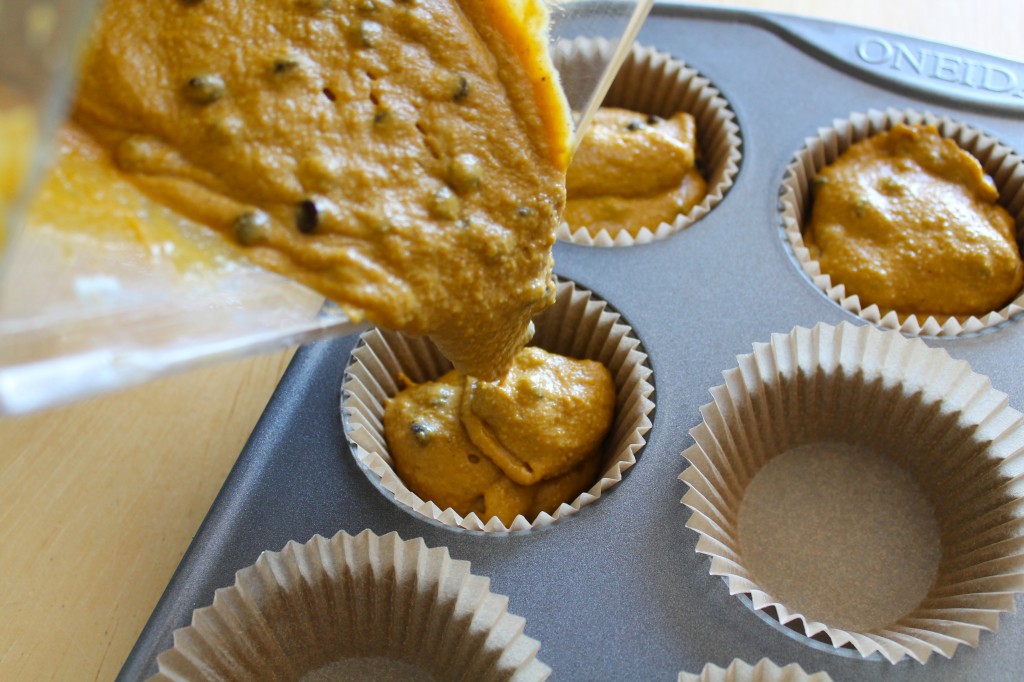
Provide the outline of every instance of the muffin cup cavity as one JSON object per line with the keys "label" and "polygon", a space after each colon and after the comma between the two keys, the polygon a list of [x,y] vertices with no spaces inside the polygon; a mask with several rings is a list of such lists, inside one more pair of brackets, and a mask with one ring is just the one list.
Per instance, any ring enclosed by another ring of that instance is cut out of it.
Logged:
{"label": "muffin cup cavity", "polygon": [[700,535],[696,550],[711,557],[710,574],[725,576],[732,594],[748,594],[753,606],[807,636],[870,656],[876,653],[893,663],[908,657],[923,663],[935,652],[950,658],[960,644],[977,645],[982,630],[996,630],[1000,613],[1014,611],[1014,595],[1024,591],[1024,504],[1020,494],[1024,476],[1024,415],[1008,406],[1006,397],[964,362],[896,332],[843,323],[775,335],[724,373],[725,384],[712,389],[713,402],[701,408],[703,422],[690,432],[696,443],[683,453],[690,465],[679,478],[690,487],[681,502],[694,511],[686,524]]}
{"label": "muffin cup cavity", "polygon": [[496,517],[481,519],[475,512],[463,517],[451,508],[443,509],[410,491],[395,472],[383,431],[383,414],[386,401],[401,391],[400,375],[416,383],[436,379],[452,368],[429,341],[375,328],[363,334],[352,354],[342,387],[342,418],[353,455],[371,481],[403,507],[420,516],[449,527],[488,533],[526,530],[550,525],[600,498],[622,479],[624,472],[635,464],[638,451],[644,446],[653,408],[651,374],[647,357],[629,326],[601,300],[569,281],[558,282],[555,304],[534,319],[535,335],[530,345],[573,358],[599,360],[610,370],[616,386],[617,399],[614,422],[604,442],[603,461],[597,482],[575,499],[562,504],[552,514],[542,513],[532,520],[518,515],[509,527]]}
{"label": "muffin cup cavity", "polygon": [[823,273],[804,242],[803,233],[809,218],[812,198],[811,184],[815,176],[854,144],[901,124],[935,124],[941,136],[953,140],[962,149],[976,158],[999,190],[999,202],[1015,220],[1018,245],[1024,244],[1024,163],[1019,155],[995,139],[972,127],[947,117],[907,110],[888,109],[884,111],[870,110],[865,114],[853,114],[848,120],[835,120],[831,127],[819,129],[817,135],[806,139],[805,144],[786,169],[780,193],[780,206],[783,230],[799,267],[826,296],[845,310],[883,328],[898,330],[907,335],[952,337],[973,333],[1002,324],[1024,310],[1024,289],[1004,308],[978,316],[925,317],[881,308],[875,304],[863,305],[857,295],[849,295],[844,284]]}
{"label": "muffin cup cavity", "polygon": [[[741,159],[741,138],[735,115],[727,102],[709,80],[679,60],[654,48],[635,45],[625,60],[602,104],[665,117],[683,111],[693,114],[696,124],[697,141],[701,152],[703,173],[707,182],[707,195],[686,214],[677,216],[673,221],[644,227],[634,236],[624,229],[613,235],[603,228],[593,236],[585,226],[572,230],[564,220],[555,233],[558,239],[588,246],[627,246],[647,243],[670,236],[688,227],[706,215],[722,200],[734,181]],[[604,39],[577,38],[557,44],[553,51],[553,60],[564,81],[571,81],[574,71],[590,72],[610,59],[614,47]]]}
{"label": "muffin cup cavity", "polygon": [[806,673],[799,664],[794,663],[781,667],[764,657],[756,665],[751,665],[739,659],[735,659],[724,669],[708,662],[699,674],[681,672],[678,677],[678,682],[832,682],[832,678],[825,672],[810,674]]}
{"label": "muffin cup cavity", "polygon": [[459,680],[545,680],[552,670],[536,658],[540,644],[524,634],[525,620],[507,612],[508,598],[489,592],[489,579],[471,573],[469,562],[452,560],[446,548],[428,549],[422,539],[406,541],[393,532],[381,537],[367,530],[354,537],[341,532],[330,539],[317,535],[305,544],[289,542],[281,552],[264,552],[255,564],[236,573],[235,585],[217,590],[212,605],[195,610],[191,625],[174,632],[174,647],[158,656],[158,673],[153,680],[209,679],[230,680],[328,679]]}

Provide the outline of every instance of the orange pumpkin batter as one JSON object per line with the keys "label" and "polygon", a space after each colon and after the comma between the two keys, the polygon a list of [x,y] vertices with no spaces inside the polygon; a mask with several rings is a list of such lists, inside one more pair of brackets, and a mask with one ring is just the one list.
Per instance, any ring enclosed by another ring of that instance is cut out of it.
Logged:
{"label": "orange pumpkin batter", "polygon": [[616,395],[610,372],[600,363],[587,360],[575,360],[546,352],[537,347],[527,347],[517,355],[508,374],[500,380],[488,382],[469,378],[462,402],[462,420],[471,440],[511,479],[522,485],[530,485],[563,473],[596,453],[613,419]]}
{"label": "orange pumpkin batter", "polygon": [[453,371],[436,381],[410,386],[386,403],[383,428],[396,471],[409,489],[443,509],[450,507],[463,516],[474,512],[485,521],[496,515],[509,526],[518,514],[532,520],[541,512],[552,513],[560,504],[572,500],[593,483],[601,462],[601,445],[611,425],[617,393],[609,372],[601,363],[569,359],[530,346],[519,353],[508,376],[497,382],[483,382]]}
{"label": "orange pumpkin batter", "polygon": [[694,118],[683,111],[667,119],[618,108],[602,108],[597,112],[574,157],[567,176],[568,199],[564,217],[573,231],[585,226],[592,236],[604,229],[613,236],[623,230],[634,236],[644,227],[654,230],[662,223],[671,223],[678,215],[686,213],[704,198],[707,191],[706,182],[695,166],[699,155]]}
{"label": "orange pumpkin batter", "polygon": [[1024,272],[1012,217],[997,202],[998,192],[978,161],[949,140],[941,137],[934,126],[900,126],[853,145],[815,179],[813,208],[804,241],[834,283],[845,285],[848,295],[859,295],[862,305],[877,304],[880,308],[909,314],[956,316],[981,315],[1002,308],[1021,290]]}
{"label": "orange pumpkin batter", "polygon": [[551,245],[564,202],[564,175],[569,152],[570,118],[546,49],[546,10],[539,0],[472,1],[468,0],[263,0],[255,3],[230,0],[106,0],[85,56],[73,120],[109,150],[118,167],[147,192],[237,242],[253,261],[317,288],[357,318],[364,312],[376,323],[415,335],[429,334],[459,369],[486,378],[500,377],[529,336],[529,319],[553,300]]}

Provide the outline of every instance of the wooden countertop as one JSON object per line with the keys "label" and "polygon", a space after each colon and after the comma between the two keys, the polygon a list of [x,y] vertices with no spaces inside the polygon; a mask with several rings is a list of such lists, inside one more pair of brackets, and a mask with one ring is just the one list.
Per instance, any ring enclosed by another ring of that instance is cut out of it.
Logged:
{"label": "wooden countertop", "polygon": [[[285,351],[200,370],[34,416],[0,421],[0,680],[109,680],[115,677],[268,400],[293,352]],[[1018,0],[986,0],[969,4],[958,0],[763,0],[708,3],[804,14],[920,36],[1024,61],[1024,5]]]}

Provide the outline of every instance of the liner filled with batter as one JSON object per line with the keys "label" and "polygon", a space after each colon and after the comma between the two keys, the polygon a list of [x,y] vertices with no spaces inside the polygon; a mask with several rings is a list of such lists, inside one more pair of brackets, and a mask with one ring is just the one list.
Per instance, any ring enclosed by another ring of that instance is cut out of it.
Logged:
{"label": "liner filled with batter", "polygon": [[566,280],[558,283],[555,305],[534,319],[536,332],[531,344],[566,357],[600,361],[610,370],[616,389],[615,417],[604,443],[596,479],[582,494],[559,505],[553,513],[540,512],[535,518],[516,517],[511,524],[504,524],[498,517],[480,518],[475,512],[464,516],[449,507],[444,509],[412,492],[398,476],[384,433],[383,417],[386,402],[404,388],[406,380],[417,384],[439,378],[452,367],[426,339],[408,337],[379,329],[365,333],[354,351],[342,385],[342,418],[352,452],[372,482],[393,495],[396,503],[438,523],[475,531],[496,532],[527,529],[548,525],[577,512],[581,507],[597,499],[621,480],[623,472],[636,462],[636,455],[646,442],[644,435],[650,428],[649,413],[653,410],[651,372],[640,344],[622,318],[590,293]]}
{"label": "liner filled with batter", "polygon": [[[706,193],[692,208],[661,221],[652,221],[633,230],[612,228],[606,224],[578,226],[573,230],[564,219],[557,231],[557,238],[579,244],[597,246],[626,246],[645,243],[673,235],[698,221],[719,203],[732,185],[741,160],[741,138],[736,118],[728,103],[708,79],[673,56],[646,46],[633,45],[602,104],[608,107],[620,108],[644,114],[636,125],[644,125],[647,117],[667,119],[680,112],[692,115],[696,130],[697,166],[706,184]],[[580,38],[558,44],[553,53],[554,62],[565,80],[571,81],[574,69],[590,69],[607,59],[610,47],[606,41]],[[620,197],[613,192],[608,196],[620,211],[636,211],[629,197]],[[652,202],[649,196],[634,197],[637,206],[646,206]],[[635,175],[650,175],[651,169],[640,163]],[[567,211],[573,210],[571,200]]]}
{"label": "liner filled with batter", "polygon": [[897,329],[906,334],[926,336],[954,336],[975,332],[1001,324],[1024,310],[1024,290],[1020,291],[1008,302],[978,314],[918,314],[904,310],[894,310],[863,299],[841,281],[824,270],[806,237],[813,199],[813,183],[820,172],[854,144],[900,125],[934,125],[942,137],[955,142],[957,146],[978,160],[983,170],[992,180],[999,193],[998,204],[1007,210],[1015,225],[1014,229],[1018,247],[1024,240],[1024,165],[1020,156],[998,141],[963,123],[927,113],[889,109],[852,115],[848,120],[836,120],[831,127],[819,129],[817,136],[808,138],[804,147],[787,168],[781,191],[780,204],[784,231],[798,265],[823,293],[844,309],[884,328]]}

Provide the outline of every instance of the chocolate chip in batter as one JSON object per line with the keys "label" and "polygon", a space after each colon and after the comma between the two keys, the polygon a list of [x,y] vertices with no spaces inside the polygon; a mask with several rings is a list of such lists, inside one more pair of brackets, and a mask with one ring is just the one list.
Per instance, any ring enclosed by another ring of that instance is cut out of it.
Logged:
{"label": "chocolate chip in batter", "polygon": [[320,221],[321,208],[316,199],[308,199],[299,203],[296,214],[296,226],[299,231],[304,234],[310,234],[316,231]]}
{"label": "chocolate chip in batter", "polygon": [[429,442],[433,431],[426,425],[419,422],[413,422],[410,427],[410,429],[417,443],[423,446],[427,445]]}
{"label": "chocolate chip in batter", "polygon": [[282,55],[274,58],[272,68],[274,75],[281,75],[295,71],[300,66],[300,60],[296,57],[289,55]]}
{"label": "chocolate chip in batter", "polygon": [[463,100],[469,96],[470,92],[470,85],[469,81],[465,75],[459,74],[456,77],[456,87],[453,96],[453,100],[457,102]]}
{"label": "chocolate chip in batter", "polygon": [[192,101],[198,104],[210,104],[222,98],[225,93],[226,87],[222,78],[213,74],[200,74],[190,78],[186,83],[185,90],[186,96]]}
{"label": "chocolate chip in batter", "polygon": [[232,226],[232,231],[237,241],[244,246],[250,246],[264,240],[269,232],[270,224],[269,216],[263,211],[256,210],[243,213],[234,220]]}

